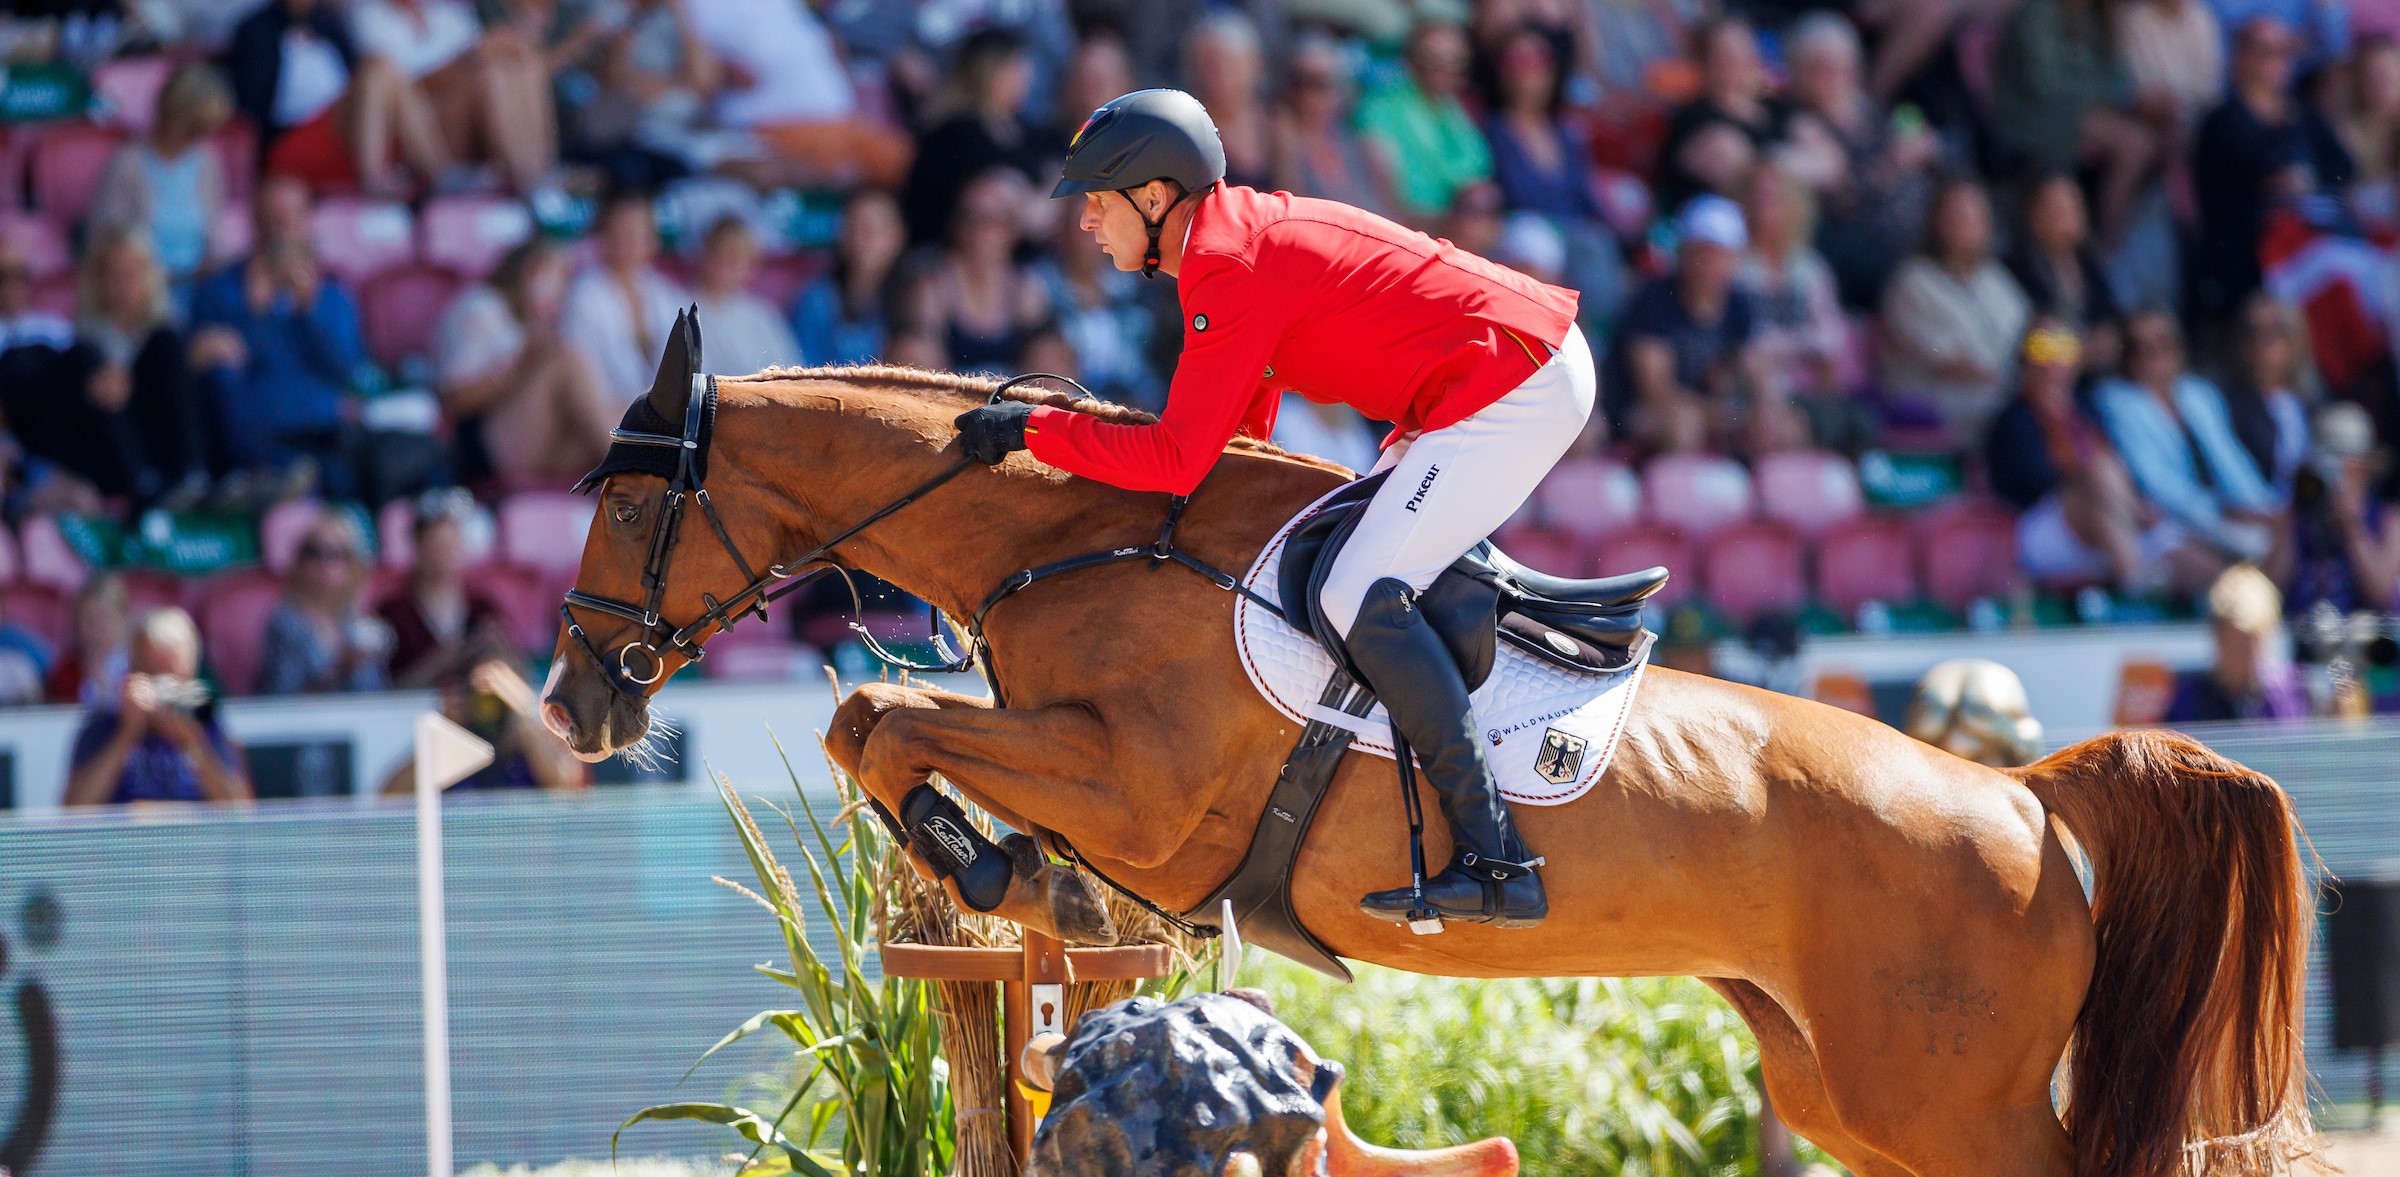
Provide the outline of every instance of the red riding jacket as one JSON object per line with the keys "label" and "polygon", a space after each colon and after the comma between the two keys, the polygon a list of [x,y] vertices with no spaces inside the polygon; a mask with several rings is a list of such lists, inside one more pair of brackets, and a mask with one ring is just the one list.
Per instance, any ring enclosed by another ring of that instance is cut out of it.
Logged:
{"label": "red riding jacket", "polygon": [[1178,278],[1185,343],[1162,419],[1155,425],[1123,425],[1052,407],[1035,408],[1025,434],[1031,454],[1054,467],[1130,489],[1190,493],[1237,433],[1264,439],[1271,430],[1282,390],[1292,390],[1321,403],[1340,402],[1398,426],[1395,435],[1445,428],[1494,402],[1521,384],[1566,338],[1579,298],[1350,205],[1222,184],[1198,203],[1186,240]]}

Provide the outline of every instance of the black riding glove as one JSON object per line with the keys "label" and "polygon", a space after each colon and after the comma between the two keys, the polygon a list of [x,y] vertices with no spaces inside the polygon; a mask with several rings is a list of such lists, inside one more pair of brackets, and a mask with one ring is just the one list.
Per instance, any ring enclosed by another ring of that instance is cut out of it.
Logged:
{"label": "black riding glove", "polygon": [[1025,431],[1034,406],[1015,400],[975,407],[955,419],[965,453],[971,458],[989,465],[997,465],[1010,453],[1026,448]]}

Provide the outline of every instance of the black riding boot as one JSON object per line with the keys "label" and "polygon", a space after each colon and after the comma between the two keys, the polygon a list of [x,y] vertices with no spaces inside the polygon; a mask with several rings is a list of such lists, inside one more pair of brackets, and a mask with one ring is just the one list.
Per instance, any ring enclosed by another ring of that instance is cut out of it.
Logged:
{"label": "black riding boot", "polygon": [[[1371,586],[1345,644],[1352,662],[1374,690],[1435,791],[1456,845],[1450,866],[1425,882],[1425,898],[1444,918],[1513,928],[1532,926],[1547,917],[1547,904],[1542,885],[1483,755],[1470,711],[1469,693],[1453,655],[1416,608],[1415,591],[1399,579],[1385,578]],[[1369,894],[1361,902],[1362,911],[1395,922],[1407,922],[1413,898],[1408,887]]]}

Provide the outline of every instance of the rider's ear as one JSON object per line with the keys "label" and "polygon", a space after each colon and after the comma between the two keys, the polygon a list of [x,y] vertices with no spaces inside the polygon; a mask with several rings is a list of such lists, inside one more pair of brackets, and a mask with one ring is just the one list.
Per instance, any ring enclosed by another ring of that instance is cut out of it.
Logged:
{"label": "rider's ear", "polygon": [[669,332],[655,380],[647,395],[650,406],[664,421],[680,428],[691,391],[693,375],[700,371],[702,356],[698,309],[696,305],[679,312],[675,323]]}

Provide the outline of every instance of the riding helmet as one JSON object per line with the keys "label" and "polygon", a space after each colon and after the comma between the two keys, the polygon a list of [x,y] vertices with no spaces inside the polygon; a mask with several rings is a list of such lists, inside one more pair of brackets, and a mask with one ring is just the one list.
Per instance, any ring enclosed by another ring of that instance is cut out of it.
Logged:
{"label": "riding helmet", "polygon": [[1153,88],[1128,93],[1101,106],[1087,119],[1071,141],[1061,177],[1052,197],[1134,188],[1159,178],[1180,183],[1187,193],[1205,190],[1226,175],[1225,155],[1220,136],[1204,106],[1192,95],[1173,88]]}

